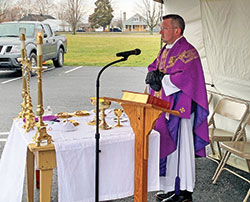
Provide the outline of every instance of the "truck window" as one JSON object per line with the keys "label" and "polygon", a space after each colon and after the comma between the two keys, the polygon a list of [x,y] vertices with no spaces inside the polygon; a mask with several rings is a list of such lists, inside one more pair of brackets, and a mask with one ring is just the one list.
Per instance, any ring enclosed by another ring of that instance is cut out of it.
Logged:
{"label": "truck window", "polygon": [[33,37],[34,33],[34,24],[18,23],[4,23],[0,24],[0,37],[4,37],[11,36],[19,37],[19,28],[25,28],[26,30],[26,37]]}
{"label": "truck window", "polygon": [[46,33],[48,37],[52,37],[53,35],[53,33],[49,25],[45,24],[44,27],[45,33]]}
{"label": "truck window", "polygon": [[36,31],[40,32],[44,29],[43,28],[41,25],[37,25],[36,28],[35,32]]}

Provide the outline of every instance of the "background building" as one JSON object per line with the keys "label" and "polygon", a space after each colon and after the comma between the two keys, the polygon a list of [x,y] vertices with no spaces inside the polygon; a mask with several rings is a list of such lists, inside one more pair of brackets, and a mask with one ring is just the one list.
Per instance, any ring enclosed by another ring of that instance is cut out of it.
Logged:
{"label": "background building", "polygon": [[147,23],[145,18],[138,14],[136,14],[127,20],[126,19],[126,13],[124,13],[124,22],[123,20],[124,31],[131,32],[147,32],[148,30],[148,28]]}

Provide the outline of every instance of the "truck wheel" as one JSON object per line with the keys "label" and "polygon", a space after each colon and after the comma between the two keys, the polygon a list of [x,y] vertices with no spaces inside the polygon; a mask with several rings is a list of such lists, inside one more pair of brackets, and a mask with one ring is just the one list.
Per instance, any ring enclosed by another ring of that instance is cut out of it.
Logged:
{"label": "truck wheel", "polygon": [[62,67],[64,63],[64,52],[62,48],[59,48],[59,51],[56,59],[54,60],[53,61],[54,66],[57,67]]}
{"label": "truck wheel", "polygon": [[[30,58],[30,62],[31,60],[32,67],[37,67],[37,57],[35,53],[31,53]],[[31,77],[32,76],[36,75],[36,71],[32,69],[30,73],[31,73]]]}

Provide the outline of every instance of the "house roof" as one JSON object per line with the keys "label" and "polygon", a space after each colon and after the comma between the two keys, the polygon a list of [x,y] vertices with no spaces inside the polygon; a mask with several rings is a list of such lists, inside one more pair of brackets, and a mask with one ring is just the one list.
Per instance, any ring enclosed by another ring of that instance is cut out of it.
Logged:
{"label": "house roof", "polygon": [[49,15],[34,14],[27,14],[29,15],[25,16],[18,21],[43,21],[47,19],[55,19],[55,18]]}
{"label": "house roof", "polygon": [[124,22],[124,25],[147,25],[146,19],[140,15],[138,14],[136,14]]}

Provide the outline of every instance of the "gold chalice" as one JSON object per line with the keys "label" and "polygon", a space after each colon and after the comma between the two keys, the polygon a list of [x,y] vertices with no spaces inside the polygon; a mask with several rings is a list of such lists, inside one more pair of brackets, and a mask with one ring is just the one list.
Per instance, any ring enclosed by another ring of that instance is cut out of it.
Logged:
{"label": "gold chalice", "polygon": [[[96,110],[94,110],[95,116],[93,120],[88,122],[89,125],[96,125]],[[95,97],[91,97],[90,100],[92,105],[95,106],[96,106],[96,98]],[[100,119],[99,122],[100,124]]]}
{"label": "gold chalice", "polygon": [[105,110],[109,108],[111,104],[111,101],[105,100],[103,98],[99,98],[99,108],[101,113],[100,117],[101,115],[101,123],[99,124],[99,128],[102,129],[107,130],[113,128],[111,127],[106,123],[105,118],[106,117]]}
{"label": "gold chalice", "polygon": [[121,127],[124,125],[121,125],[120,120],[120,116],[122,115],[123,111],[123,109],[114,109],[114,113],[117,118],[117,125],[116,123],[115,127]]}
{"label": "gold chalice", "polygon": [[[88,122],[89,125],[96,125],[96,115],[95,116],[93,120]],[[96,114],[96,111],[95,109],[94,112]],[[99,121],[100,123],[100,120]]]}
{"label": "gold chalice", "polygon": [[[105,119],[106,115],[105,114],[105,110],[109,108],[111,104],[111,101],[105,100],[103,99],[105,98],[99,98],[99,108],[101,113],[100,118],[101,116],[101,121],[99,120],[100,124],[99,122],[99,128],[102,129],[107,130],[112,128],[106,123]],[[95,106],[96,106],[96,97],[91,97],[90,100],[91,100],[91,104]],[[96,124],[96,117],[95,115],[95,119],[87,124],[91,125],[95,125]],[[95,124],[92,124],[93,121]]]}

